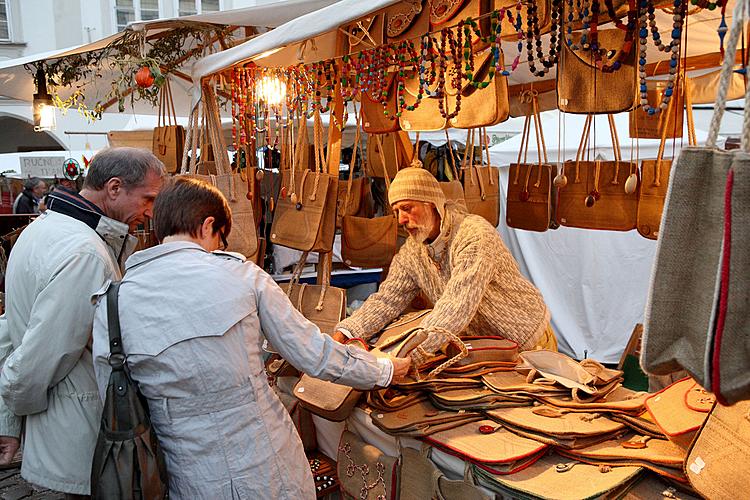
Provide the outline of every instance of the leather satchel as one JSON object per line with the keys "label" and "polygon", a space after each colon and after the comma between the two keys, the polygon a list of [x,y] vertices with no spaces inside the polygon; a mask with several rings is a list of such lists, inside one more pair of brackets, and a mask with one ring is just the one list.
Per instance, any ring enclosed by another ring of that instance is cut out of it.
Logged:
{"label": "leather satchel", "polygon": [[[629,112],[629,134],[631,138],[660,139],[663,134],[665,138],[680,138],[683,134],[683,119],[685,99],[685,90],[682,84],[684,80],[677,78],[676,88],[669,103],[669,107],[657,114],[649,114],[640,106]],[[662,97],[667,88],[667,81],[660,80],[656,81],[650,80],[646,82],[649,106],[658,108],[662,101]]]}
{"label": "leather satchel", "polygon": [[201,135],[198,116],[199,110],[197,106],[191,114],[187,142],[182,159],[181,174],[200,179],[217,187],[226,198],[232,212],[232,229],[228,237],[228,246],[227,250],[240,253],[246,256],[253,256],[258,250],[258,238],[252,201],[247,196],[247,184],[239,174],[232,173],[228,158],[226,154],[227,148],[222,132],[219,108],[213,88],[209,85],[203,85],[202,104],[206,121],[204,129],[204,143],[199,145],[203,151],[210,146],[215,150],[223,153],[216,155],[213,162],[216,168],[216,175],[198,175],[197,152]]}
{"label": "leather satchel", "polygon": [[[448,120],[440,113],[439,102],[445,98],[440,95],[433,88],[422,88],[422,97],[416,109],[412,110],[404,109],[400,118],[399,122],[401,129],[414,132],[443,130],[448,127]],[[404,91],[409,102],[415,102],[420,92],[420,84],[418,72],[414,72],[405,80],[404,87]]]}
{"label": "leather satchel", "polygon": [[428,33],[430,29],[429,20],[429,2],[425,0],[405,0],[385,9],[385,31],[386,43],[390,43],[405,40],[409,40],[418,46],[420,42],[420,37]]}
{"label": "leather satchel", "polygon": [[[637,169],[634,163],[621,161],[618,139],[612,116],[608,116],[610,123],[610,131],[613,141],[614,161],[595,160],[582,162],[591,126],[593,116],[589,115],[584,126],[584,133],[575,162],[566,163],[564,168],[567,184],[559,190],[557,210],[557,220],[562,226],[590,229],[625,231],[635,229],[638,203],[638,180]],[[625,186],[632,186],[632,192],[628,193]]]}
{"label": "leather satchel", "polygon": [[[522,134],[522,146],[519,151],[517,163],[510,165],[508,187],[506,199],[506,224],[510,227],[533,231],[544,232],[549,228],[552,222],[551,196],[552,192],[552,167],[548,162],[546,149],[539,115],[538,98],[536,91],[527,91],[519,97],[524,101],[529,101],[532,111],[526,118]],[[537,164],[527,163],[528,146],[531,130],[532,120],[534,125],[537,148],[539,158]]]}
{"label": "leather satchel", "polygon": [[360,500],[387,500],[397,498],[399,483],[399,474],[400,464],[397,458],[387,456],[380,450],[374,446],[366,443],[358,436],[347,429],[345,429],[341,436],[338,448],[337,461],[337,474],[340,482],[342,494],[347,498],[356,498]]}
{"label": "leather satchel", "polygon": [[347,266],[369,268],[375,268],[388,267],[397,250],[397,243],[398,223],[394,216],[387,215],[382,217],[372,218],[349,216],[343,217],[341,245],[342,259]]}
{"label": "leather satchel", "polygon": [[[636,103],[636,62],[637,44],[633,45],[628,56],[623,60],[619,70],[609,73],[599,71],[592,55],[592,51],[574,50],[563,42],[557,76],[558,107],[562,112],[591,114],[615,113],[632,110]],[[604,63],[609,64],[618,59],[625,42],[626,33],[620,29],[598,30],[599,45],[611,50],[605,54]],[[580,40],[580,34],[573,33],[574,44]]]}
{"label": "leather satchel", "polygon": [[[461,91],[460,112],[448,121],[452,128],[466,129],[478,127],[485,127],[495,125],[508,119],[509,115],[509,104],[507,78],[501,74],[503,55],[501,51],[498,67],[494,69],[494,75],[488,85],[482,89],[468,82],[459,90],[448,84],[445,89],[446,93],[447,109],[452,110],[458,106],[457,93]],[[493,54],[491,50],[474,55],[475,72],[474,77],[479,83],[487,80],[492,69]]]}
{"label": "leather satchel", "polygon": [[373,95],[368,91],[362,91],[361,103],[362,115],[363,119],[362,128],[367,134],[383,134],[396,131],[400,129],[399,120],[396,114],[398,112],[397,85],[395,77],[395,73],[389,73],[386,77],[386,81],[385,88],[387,92],[385,106],[380,100],[385,96],[377,95]]}
{"label": "leather satchel", "polygon": [[276,244],[303,251],[310,251],[326,253],[332,250],[335,231],[336,203],[338,176],[322,171],[327,163],[323,153],[322,124],[319,111],[315,111],[315,126],[316,169],[297,172],[292,168],[282,172],[282,186],[276,207],[271,228],[271,242]]}
{"label": "leather satchel", "polygon": [[184,127],[177,124],[176,114],[171,89],[169,77],[166,80],[159,93],[158,124],[153,132],[152,149],[154,154],[164,165],[167,172],[176,173],[180,166],[185,146],[186,133]]}
{"label": "leather satchel", "polygon": [[[637,214],[637,231],[644,237],[650,239],[658,239],[660,227],[671,171],[672,160],[663,158],[664,150],[670,127],[666,127],[661,130],[661,138],[656,160],[642,160],[641,165],[641,184],[639,195]],[[695,132],[692,110],[692,104],[690,94],[690,88],[685,89],[687,108],[688,138],[690,146],[695,146],[697,142]],[[670,101],[667,111],[667,115],[673,115],[674,99]],[[682,130],[682,115],[680,114],[679,123]],[[682,102],[677,104],[682,110]]]}
{"label": "leather satchel", "polygon": [[110,362],[111,370],[99,432],[93,458],[91,477],[91,498],[116,500],[127,498],[163,499],[168,495],[168,480],[165,461],[149,417],[148,407],[138,388],[129,375],[126,358],[122,349],[118,303],[119,281],[111,284],[106,294],[109,337],[111,351]]}
{"label": "leather satchel", "polygon": [[401,167],[409,166],[411,159],[406,150],[405,143],[409,142],[409,148],[411,151],[411,144],[407,134],[395,132],[386,134],[375,134],[368,136],[367,153],[366,174],[370,177],[383,177],[387,176],[392,179]]}
{"label": "leather satchel", "polygon": [[463,168],[463,189],[466,206],[470,213],[482,216],[495,228],[499,223],[499,168],[491,165],[490,157],[486,139],[486,133],[485,129],[479,129],[480,147],[481,152],[486,155],[485,165],[475,163],[473,151],[474,145],[474,130],[471,131],[471,153],[465,156],[466,162]]}

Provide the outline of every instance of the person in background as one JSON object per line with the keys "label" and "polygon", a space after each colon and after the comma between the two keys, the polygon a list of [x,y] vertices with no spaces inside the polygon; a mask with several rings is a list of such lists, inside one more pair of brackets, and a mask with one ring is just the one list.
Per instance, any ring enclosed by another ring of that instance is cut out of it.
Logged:
{"label": "person in background", "polygon": [[[130,374],[147,400],[151,419],[165,456],[168,473],[170,499],[231,499],[238,498],[315,499],[315,486],[303,446],[287,411],[268,383],[264,370],[262,345],[265,337],[277,352],[298,369],[316,377],[363,389],[386,386],[404,378],[410,366],[407,358],[378,358],[356,347],[339,344],[305,319],[268,274],[239,254],[215,251],[226,246],[226,239],[232,229],[230,208],[220,190],[201,180],[181,178],[164,188],[154,204],[154,228],[160,244],[133,254],[126,263],[126,272],[118,293],[122,342]],[[100,394],[105,397],[111,369],[107,361],[110,351],[105,288],[100,291],[93,331],[93,351]]]}
{"label": "person in background", "polygon": [[47,186],[44,181],[36,177],[32,177],[24,180],[24,189],[16,198],[13,205],[13,214],[39,214],[39,206]]}
{"label": "person in background", "polygon": [[556,339],[549,323],[549,313],[541,294],[520,272],[514,259],[494,227],[481,216],[468,214],[455,204],[447,202],[439,183],[431,173],[423,168],[409,167],[399,171],[392,182],[388,194],[389,202],[400,224],[404,225],[409,236],[394,258],[387,276],[376,293],[372,294],[358,310],[337,325],[333,338],[342,341],[348,337],[369,339],[403,312],[421,290],[435,306],[421,323],[429,337],[409,355],[415,365],[420,365],[448,342],[445,330],[458,335],[490,335],[503,337],[517,342],[521,351],[541,347],[557,350]]}
{"label": "person in background", "polygon": [[10,254],[6,277],[6,313],[0,319],[0,464],[9,464],[18,449],[22,420],[25,416],[25,434],[21,476],[33,484],[66,494],[72,498],[90,493],[91,464],[100,422],[102,408],[95,380],[91,350],[91,337],[94,312],[91,296],[107,282],[121,277],[121,265],[134,249],[137,240],[128,232],[150,219],[153,203],[165,176],[164,166],[150,151],[133,148],[104,149],[95,156],[80,194],[57,189],[48,197],[48,209],[22,232]]}

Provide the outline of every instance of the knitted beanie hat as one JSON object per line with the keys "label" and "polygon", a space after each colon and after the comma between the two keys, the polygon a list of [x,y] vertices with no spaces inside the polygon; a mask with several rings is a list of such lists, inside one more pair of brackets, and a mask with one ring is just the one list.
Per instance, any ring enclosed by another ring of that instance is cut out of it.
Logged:
{"label": "knitted beanie hat", "polygon": [[389,204],[392,205],[398,202],[406,200],[410,200],[426,202],[434,204],[442,220],[444,220],[446,199],[444,194],[436,178],[427,169],[416,167],[409,167],[400,170],[392,181],[388,193]]}

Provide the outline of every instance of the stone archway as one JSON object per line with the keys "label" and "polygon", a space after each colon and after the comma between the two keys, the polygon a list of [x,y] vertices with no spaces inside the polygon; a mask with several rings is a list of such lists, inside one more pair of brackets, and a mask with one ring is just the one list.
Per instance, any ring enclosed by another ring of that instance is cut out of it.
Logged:
{"label": "stone archway", "polygon": [[0,153],[11,153],[35,151],[64,151],[66,148],[50,134],[46,132],[35,132],[32,124],[25,120],[9,115],[0,115],[0,128],[3,132],[0,136]]}

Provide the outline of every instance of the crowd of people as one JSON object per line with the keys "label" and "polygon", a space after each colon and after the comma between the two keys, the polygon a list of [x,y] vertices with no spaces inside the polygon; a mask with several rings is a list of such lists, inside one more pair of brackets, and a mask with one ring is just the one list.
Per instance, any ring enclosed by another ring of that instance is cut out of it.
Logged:
{"label": "crowd of people", "polygon": [[[22,232],[10,255],[6,280],[6,312],[0,319],[0,463],[8,463],[17,452],[23,428],[22,476],[32,483],[77,498],[91,493],[91,464],[111,367],[106,294],[112,282],[121,281],[118,300],[123,348],[130,373],[148,403],[150,417],[166,459],[170,498],[315,498],[313,478],[300,439],[286,410],[266,381],[261,347],[265,338],[294,367],[310,375],[365,390],[396,383],[445,344],[441,332],[497,334],[517,341],[522,348],[556,347],[547,308],[538,290],[520,274],[518,267],[496,231],[488,222],[447,202],[435,178],[418,168],[401,169],[392,182],[388,201],[409,235],[380,287],[355,314],[341,323],[333,336],[324,335],[297,310],[269,275],[239,254],[226,251],[226,238],[232,229],[231,209],[221,192],[210,184],[190,178],[167,179],[163,165],[151,152],[132,148],[109,148],[98,153],[92,161],[80,192],[64,186],[54,190],[46,199],[46,210]],[[429,339],[407,358],[380,358],[343,341],[348,337],[370,338],[402,312],[420,291],[435,304],[424,325]],[[136,239],[129,233],[152,218],[159,245],[134,253]],[[40,184],[27,183],[32,198]]]}

